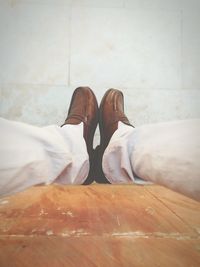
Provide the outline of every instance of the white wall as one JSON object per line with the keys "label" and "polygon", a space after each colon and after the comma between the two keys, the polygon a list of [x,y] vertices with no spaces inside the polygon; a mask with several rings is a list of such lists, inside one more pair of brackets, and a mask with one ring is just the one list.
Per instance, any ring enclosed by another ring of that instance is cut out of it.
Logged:
{"label": "white wall", "polygon": [[77,86],[86,85],[91,87],[97,95],[99,102],[106,89],[112,87],[121,89],[125,95],[126,113],[135,126],[147,123],[187,118],[200,117],[200,0],[20,0],[0,0],[0,72],[1,116],[38,125],[44,125],[53,123],[61,124],[65,117],[72,92]]}

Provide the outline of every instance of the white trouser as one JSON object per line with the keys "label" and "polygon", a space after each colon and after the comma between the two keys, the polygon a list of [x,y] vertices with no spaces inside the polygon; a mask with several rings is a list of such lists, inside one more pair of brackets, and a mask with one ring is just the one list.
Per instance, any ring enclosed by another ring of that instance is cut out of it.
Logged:
{"label": "white trouser", "polygon": [[85,141],[83,137],[83,123],[76,125],[66,125],[62,127],[56,126],[54,125],[41,128],[18,122],[9,121],[4,119],[0,119],[0,195],[6,195],[21,191],[33,185],[42,184],[49,184],[56,181],[57,183],[68,184],[82,184],[87,177],[89,170],[89,160]]}
{"label": "white trouser", "polygon": [[153,124],[135,128],[126,125],[120,122],[118,129],[111,138],[109,145],[106,149],[103,158],[103,170],[108,180],[112,183],[124,183],[137,182],[136,176],[148,181],[162,185],[198,200],[200,200],[200,120],[196,120],[190,120]]}
{"label": "white trouser", "polygon": [[[200,200],[200,144],[199,140],[200,132],[200,120],[189,120],[183,121],[149,125],[136,128],[131,127],[119,122],[118,129],[112,137],[103,157],[103,170],[108,180],[112,183],[128,183],[137,181],[137,176],[145,180],[160,184],[194,198]],[[21,191],[33,185],[42,184],[48,184],[54,182],[64,184],[82,184],[87,177],[89,170],[89,161],[85,141],[83,137],[83,124],[75,125],[67,125],[63,127],[55,126],[50,126],[41,128],[17,122],[0,119],[0,195],[6,195]]]}

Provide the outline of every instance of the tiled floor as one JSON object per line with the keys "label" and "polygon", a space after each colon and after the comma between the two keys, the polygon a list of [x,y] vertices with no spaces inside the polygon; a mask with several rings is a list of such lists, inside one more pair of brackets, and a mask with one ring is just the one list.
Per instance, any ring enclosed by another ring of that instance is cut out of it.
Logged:
{"label": "tiled floor", "polygon": [[21,193],[0,200],[0,266],[18,267],[31,266],[65,266],[69,267],[74,266],[110,266],[121,266],[125,267],[136,266],[159,266],[163,267],[174,266],[186,267],[191,266],[195,267],[200,266],[200,207],[199,203],[181,195],[159,186],[111,185],[94,185],[87,186],[57,186],[35,187]]}

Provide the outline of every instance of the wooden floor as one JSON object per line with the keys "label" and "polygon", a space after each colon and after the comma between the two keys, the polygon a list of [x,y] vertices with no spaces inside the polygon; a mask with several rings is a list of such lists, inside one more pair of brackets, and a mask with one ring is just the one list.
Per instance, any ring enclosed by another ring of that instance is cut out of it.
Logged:
{"label": "wooden floor", "polygon": [[0,199],[0,267],[22,267],[26,266],[43,267],[80,267],[111,267],[115,266],[126,267],[170,267],[200,267],[200,203],[159,186],[113,185],[94,185],[87,186],[54,186],[35,187],[13,196]]}

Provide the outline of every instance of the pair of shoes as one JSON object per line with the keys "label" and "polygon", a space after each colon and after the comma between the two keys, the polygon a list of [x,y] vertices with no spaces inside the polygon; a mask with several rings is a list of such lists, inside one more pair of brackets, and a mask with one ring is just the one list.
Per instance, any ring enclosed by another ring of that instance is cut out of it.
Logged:
{"label": "pair of shoes", "polygon": [[[128,125],[132,126],[127,118],[124,113],[124,101],[122,92],[118,90],[114,89],[109,89],[105,94],[102,100],[99,109],[95,95],[91,89],[87,87],[78,87],[74,92],[71,101],[69,109],[67,118],[62,126],[69,124],[78,124],[83,122],[84,128],[83,136],[85,140],[89,156],[90,166],[90,171],[88,176],[84,184],[89,184],[93,182],[94,178],[96,182],[101,183],[109,183],[105,176],[102,169],[102,158],[105,150],[113,134],[118,128],[118,122],[120,121]],[[93,142],[94,134],[99,121],[100,132],[101,138],[100,145],[94,151],[93,146]]]}

